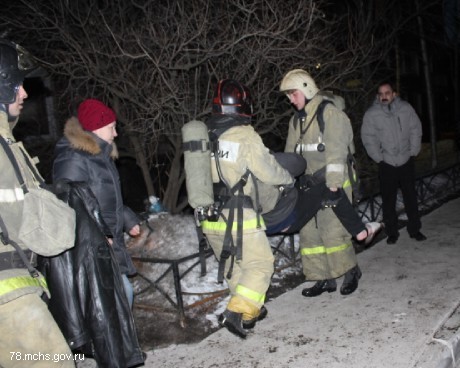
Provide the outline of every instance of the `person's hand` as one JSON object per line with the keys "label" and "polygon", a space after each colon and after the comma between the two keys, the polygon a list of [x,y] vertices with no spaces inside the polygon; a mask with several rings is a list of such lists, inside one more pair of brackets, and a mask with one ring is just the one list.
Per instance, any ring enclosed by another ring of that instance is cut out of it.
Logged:
{"label": "person's hand", "polygon": [[114,245],[113,244],[113,239],[108,237],[106,238],[110,246]]}
{"label": "person's hand", "polygon": [[137,237],[140,233],[140,227],[138,223],[137,225],[133,226],[134,227],[129,230],[129,235],[133,237]]}

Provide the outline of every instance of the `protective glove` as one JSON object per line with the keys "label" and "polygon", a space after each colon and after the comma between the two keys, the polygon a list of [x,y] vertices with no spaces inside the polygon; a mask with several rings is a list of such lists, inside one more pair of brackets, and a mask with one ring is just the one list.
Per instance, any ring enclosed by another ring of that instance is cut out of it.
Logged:
{"label": "protective glove", "polygon": [[336,207],[338,203],[342,197],[343,189],[339,188],[335,191],[329,189],[325,190],[324,197],[322,201],[322,206],[325,208],[329,208]]}

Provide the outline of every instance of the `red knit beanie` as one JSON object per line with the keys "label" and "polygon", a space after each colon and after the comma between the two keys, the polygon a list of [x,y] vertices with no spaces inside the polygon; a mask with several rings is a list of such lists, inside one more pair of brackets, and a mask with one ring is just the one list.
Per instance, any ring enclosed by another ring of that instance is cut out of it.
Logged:
{"label": "red knit beanie", "polygon": [[93,131],[103,127],[117,120],[115,112],[100,101],[95,99],[87,99],[80,104],[78,108],[78,119],[83,129],[89,131]]}

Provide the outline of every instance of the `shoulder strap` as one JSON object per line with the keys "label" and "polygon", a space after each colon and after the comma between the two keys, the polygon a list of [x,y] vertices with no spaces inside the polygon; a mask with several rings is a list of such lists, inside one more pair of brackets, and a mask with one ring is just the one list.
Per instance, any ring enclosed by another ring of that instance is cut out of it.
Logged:
{"label": "shoulder strap", "polygon": [[[318,111],[317,109],[309,121],[306,127],[304,129],[303,127],[305,120],[306,119],[302,119],[301,122],[300,129],[300,133],[297,141],[294,148],[294,152],[297,152],[297,148],[301,145],[301,142],[306,132],[307,132],[316,116],[317,116]],[[297,113],[294,118],[293,126],[296,128],[297,122],[299,119]]]}
{"label": "shoulder strap", "polygon": [[[15,157],[10,147],[4,138],[0,135],[0,144],[4,150],[10,161],[15,171],[16,176],[24,193],[27,193],[28,191],[25,181],[21,173],[19,166]],[[27,165],[38,182],[42,185],[45,184],[43,180],[36,169],[32,164],[24,151],[20,149],[25,161]]]}
{"label": "shoulder strap", "polygon": [[189,151],[193,152],[198,151],[204,152],[212,149],[211,143],[210,142],[206,142],[203,140],[194,140],[192,141],[184,142],[182,146],[184,151]]}
{"label": "shoulder strap", "polygon": [[0,142],[14,169],[18,180],[23,191],[27,194],[28,190],[26,186],[18,164],[16,159],[11,149],[8,144],[3,137],[0,136]]}
{"label": "shoulder strap", "polygon": [[[333,103],[332,101],[328,100],[323,100],[318,106],[316,113],[319,126],[321,133],[325,132],[324,131],[324,120],[323,116],[324,110],[327,104]],[[294,117],[293,125],[294,129],[296,129],[299,119],[297,113]]]}
{"label": "shoulder strap", "polygon": [[317,118],[318,124],[321,134],[325,133],[324,132],[325,126],[324,118],[323,116],[326,105],[334,103],[332,101],[328,100],[324,99],[326,100],[322,100],[317,109]]}
{"label": "shoulder strap", "polygon": [[27,165],[33,174],[36,179],[40,184],[42,186],[44,186],[45,182],[44,181],[33,164],[30,161],[28,157],[22,148],[20,148],[22,154],[24,158]]}

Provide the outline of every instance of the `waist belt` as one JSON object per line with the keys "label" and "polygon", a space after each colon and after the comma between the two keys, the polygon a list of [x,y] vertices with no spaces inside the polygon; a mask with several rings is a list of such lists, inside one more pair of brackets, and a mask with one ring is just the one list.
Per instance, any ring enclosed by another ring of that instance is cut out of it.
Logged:
{"label": "waist belt", "polygon": [[[23,268],[27,269],[27,265],[26,265],[17,251],[11,251],[7,252],[0,253],[0,271],[5,270],[17,268]],[[29,250],[23,250],[24,253],[31,264],[36,265],[36,254]]]}
{"label": "waist belt", "polygon": [[[231,204],[229,202],[230,197],[224,196],[216,196],[216,199],[215,197],[216,202],[220,202],[223,203],[222,209],[227,209],[231,208]],[[252,199],[250,196],[244,195],[242,198],[242,208],[254,208]]]}

